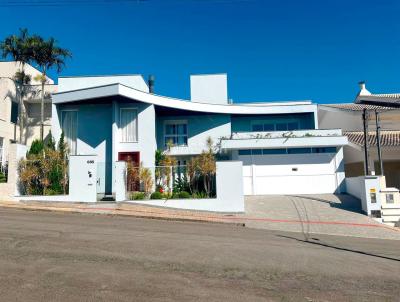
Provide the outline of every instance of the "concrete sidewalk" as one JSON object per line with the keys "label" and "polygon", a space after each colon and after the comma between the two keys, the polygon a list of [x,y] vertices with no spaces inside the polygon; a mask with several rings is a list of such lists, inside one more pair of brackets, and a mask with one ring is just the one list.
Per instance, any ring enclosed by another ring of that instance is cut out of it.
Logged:
{"label": "concrete sidewalk", "polygon": [[322,209],[328,207],[327,203],[323,203],[318,199],[309,199],[304,197],[270,196],[259,196],[246,199],[246,214],[228,214],[197,211],[181,210],[125,203],[97,203],[93,204],[85,203],[37,202],[33,201],[25,202],[0,202],[1,207],[38,211],[54,211],[72,213],[96,214],[130,216],[140,218],[160,219],[167,220],[235,224],[257,229],[277,230],[302,233],[307,238],[312,234],[321,234],[400,240],[400,229],[387,226],[374,221],[365,215],[349,211],[337,212],[337,209]]}

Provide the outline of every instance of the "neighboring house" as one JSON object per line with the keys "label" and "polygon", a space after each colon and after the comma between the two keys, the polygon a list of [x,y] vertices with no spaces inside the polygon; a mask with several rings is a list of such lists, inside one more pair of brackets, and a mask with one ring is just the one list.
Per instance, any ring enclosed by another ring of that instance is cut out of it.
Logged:
{"label": "neighboring house", "polygon": [[319,123],[321,128],[339,127],[343,129],[344,133],[349,138],[349,145],[344,148],[345,169],[346,177],[352,177],[364,175],[365,171],[364,138],[362,115],[364,109],[368,110],[370,118],[368,124],[368,137],[370,153],[369,159],[370,163],[370,168],[374,174],[380,175],[380,171],[377,148],[375,111],[379,111],[381,131],[381,137],[380,135],[384,171],[387,187],[393,187],[400,188],[400,94],[371,94],[366,88],[364,82],[360,82],[360,91],[353,103],[319,105]]}
{"label": "neighboring house", "polygon": [[309,101],[266,103],[239,103],[231,104],[228,97],[226,74],[200,75],[191,76],[191,101],[177,99],[151,94],[146,83],[140,75],[59,78],[59,93],[53,94],[52,127],[53,134],[57,139],[63,130],[71,154],[90,155],[97,155],[99,164],[98,171],[98,193],[115,193],[113,163],[119,160],[130,158],[146,167],[155,167],[155,151],[158,149],[167,150],[168,141],[174,143],[168,152],[177,159],[179,165],[185,165],[191,157],[199,154],[207,148],[206,143],[207,138],[211,137],[224,159],[242,161],[244,189],[246,195],[265,194],[304,194],[341,192],[344,183],[343,146],[347,144],[347,138],[343,136],[340,129],[319,130],[317,106]]}
{"label": "neighboring house", "polygon": [[[19,100],[16,96],[16,87],[13,79],[15,74],[21,67],[18,62],[10,61],[12,62],[0,62],[0,162],[3,166],[7,160],[8,148],[11,141],[19,141],[19,128],[18,124]],[[35,80],[36,76],[41,74],[40,71],[28,64],[25,64],[25,73],[32,77],[31,85],[24,87],[28,94],[24,98],[24,122],[22,143],[29,145],[34,138],[39,138],[40,128],[40,98],[41,86],[40,82]],[[57,87],[49,77],[45,86],[45,92],[46,96],[45,101],[45,137],[51,128],[51,103],[50,94],[57,91]]]}

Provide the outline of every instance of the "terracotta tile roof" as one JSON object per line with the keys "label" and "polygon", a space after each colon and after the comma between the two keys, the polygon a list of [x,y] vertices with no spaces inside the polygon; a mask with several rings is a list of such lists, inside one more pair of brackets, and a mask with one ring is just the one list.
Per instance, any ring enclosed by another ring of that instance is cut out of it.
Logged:
{"label": "terracotta tile roof", "polygon": [[[383,130],[385,131],[381,131],[381,146],[384,147],[395,147],[400,146],[400,130]],[[362,131],[353,131],[351,132],[344,132],[344,135],[348,137],[350,143],[357,144],[355,145],[363,146],[364,144],[364,135]],[[375,146],[377,145],[376,138],[376,132],[374,131],[370,131],[368,137],[370,147],[371,146]]]}
{"label": "terracotta tile roof", "polygon": [[340,103],[336,104],[321,104],[320,106],[324,107],[328,107],[349,111],[363,111],[364,109],[371,110],[385,111],[388,110],[395,110],[396,108],[384,106],[367,104],[353,103]]}
{"label": "terracotta tile roof", "polygon": [[356,99],[356,103],[372,104],[374,105],[379,104],[377,105],[382,104],[383,106],[396,107],[400,107],[400,94],[373,94],[369,95],[359,95]]}

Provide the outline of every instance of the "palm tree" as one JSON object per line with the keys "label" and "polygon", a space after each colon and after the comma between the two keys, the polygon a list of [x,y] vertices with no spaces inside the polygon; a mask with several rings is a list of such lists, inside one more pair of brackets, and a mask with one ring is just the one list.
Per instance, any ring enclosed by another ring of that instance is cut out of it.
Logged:
{"label": "palm tree", "polygon": [[25,73],[25,64],[29,63],[33,58],[33,54],[31,44],[32,41],[27,29],[20,29],[19,35],[13,35],[7,36],[4,40],[0,42],[0,51],[1,55],[4,59],[10,57],[15,61],[19,62],[21,66],[14,76],[13,80],[15,84],[16,88],[16,97],[19,103],[18,113],[19,117],[19,139],[20,143],[23,143],[23,130],[24,126],[23,122],[24,118],[24,105],[23,101],[24,93],[24,87],[30,84],[31,77]]}
{"label": "palm tree", "polygon": [[44,102],[45,92],[44,90],[47,79],[47,72],[52,68],[56,68],[58,74],[65,66],[65,60],[71,57],[71,52],[58,46],[57,41],[53,38],[49,38],[48,40],[44,40],[42,37],[35,35],[32,40],[33,50],[33,61],[37,63],[40,68],[42,73],[39,79],[40,79],[42,88],[41,93],[41,115],[40,134],[40,138],[43,142],[44,136]]}

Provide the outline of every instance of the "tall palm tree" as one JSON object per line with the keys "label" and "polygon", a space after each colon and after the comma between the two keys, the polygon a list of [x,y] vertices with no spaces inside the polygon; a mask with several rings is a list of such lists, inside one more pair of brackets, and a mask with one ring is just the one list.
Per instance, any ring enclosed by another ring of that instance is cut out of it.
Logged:
{"label": "tall palm tree", "polygon": [[4,40],[0,42],[0,51],[1,55],[4,59],[10,57],[15,61],[20,62],[20,68],[15,74],[13,78],[16,88],[16,97],[19,104],[18,110],[19,137],[19,142],[23,144],[24,114],[24,105],[23,101],[24,95],[24,87],[30,84],[31,77],[25,73],[25,64],[29,63],[33,58],[33,54],[31,44],[32,41],[27,29],[20,29],[19,35],[13,35],[7,36]]}
{"label": "tall palm tree", "polygon": [[40,138],[43,142],[44,136],[44,102],[45,92],[44,90],[47,79],[47,73],[51,68],[56,68],[58,74],[65,66],[65,60],[72,56],[70,51],[62,48],[57,45],[57,41],[53,38],[49,38],[48,40],[44,40],[42,37],[35,35],[32,40],[33,50],[33,61],[37,63],[41,70],[42,74],[40,78],[42,88],[41,93],[41,115],[40,134]]}

